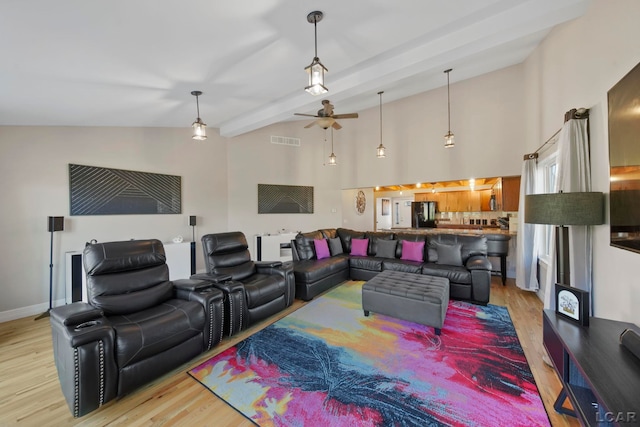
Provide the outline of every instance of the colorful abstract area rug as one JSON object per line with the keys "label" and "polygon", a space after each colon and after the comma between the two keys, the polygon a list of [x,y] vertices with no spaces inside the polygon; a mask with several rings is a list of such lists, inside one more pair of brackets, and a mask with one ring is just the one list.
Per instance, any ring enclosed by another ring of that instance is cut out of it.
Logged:
{"label": "colorful abstract area rug", "polygon": [[361,282],[347,282],[193,369],[189,374],[246,417],[261,426],[528,426],[549,426],[549,420],[506,307],[492,306],[485,307],[454,301],[450,302],[441,336],[435,335],[433,328],[376,314],[365,317],[361,306]]}

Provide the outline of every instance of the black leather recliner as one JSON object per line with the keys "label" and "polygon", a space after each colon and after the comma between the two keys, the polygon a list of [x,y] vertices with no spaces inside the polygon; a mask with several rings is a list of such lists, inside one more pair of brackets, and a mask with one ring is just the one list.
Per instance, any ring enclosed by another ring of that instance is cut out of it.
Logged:
{"label": "black leather recliner", "polygon": [[116,397],[127,393],[188,361],[195,356],[219,343],[222,338],[224,294],[209,282],[189,279],[170,281],[163,244],[158,239],[102,243],[87,245],[82,256],[87,278],[87,303],[79,302],[51,309],[51,316],[54,356],[62,391],[75,418],[82,416]]}
{"label": "black leather recliner", "polygon": [[225,318],[225,333],[232,335],[259,321],[279,312],[292,304],[295,297],[295,280],[291,263],[284,264],[280,261],[272,261],[256,262],[252,261],[245,236],[242,232],[227,232],[201,236],[207,273],[195,274],[191,278],[215,281],[217,287],[225,292],[225,308],[229,314]]}

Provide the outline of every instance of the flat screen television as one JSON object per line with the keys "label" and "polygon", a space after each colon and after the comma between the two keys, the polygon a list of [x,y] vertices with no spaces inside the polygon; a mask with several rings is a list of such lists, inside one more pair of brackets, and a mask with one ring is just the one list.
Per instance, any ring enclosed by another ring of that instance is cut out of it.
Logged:
{"label": "flat screen television", "polygon": [[640,62],[626,75],[608,91],[608,118],[610,173],[610,241],[612,246],[640,253]]}

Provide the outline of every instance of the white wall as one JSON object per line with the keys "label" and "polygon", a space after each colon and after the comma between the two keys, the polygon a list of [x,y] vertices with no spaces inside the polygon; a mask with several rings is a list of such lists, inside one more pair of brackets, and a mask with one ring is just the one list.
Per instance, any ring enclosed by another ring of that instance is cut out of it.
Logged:
{"label": "white wall", "polygon": [[[0,199],[2,203],[2,218],[0,232],[4,239],[0,260],[0,321],[26,316],[46,310],[49,299],[49,255],[50,235],[47,231],[46,216],[65,216],[64,231],[54,233],[54,300],[64,300],[64,252],[84,249],[85,242],[94,239],[100,241],[123,240],[134,238],[156,238],[167,242],[179,234],[191,241],[192,230],[188,225],[188,215],[197,215],[196,240],[205,232],[227,230],[227,158],[225,141],[212,131],[207,141],[198,143],[190,138],[190,129],[187,125],[184,129],[155,128],[0,127]],[[69,163],[182,176],[182,214],[162,215],[69,216]],[[201,246],[197,245],[197,269],[203,269]]]}
{"label": "white wall", "polygon": [[[243,231],[250,243],[250,251],[255,259],[254,235],[258,233],[273,233],[284,228],[291,231],[309,231],[321,228],[335,228],[340,226],[342,214],[341,193],[339,184],[340,172],[345,166],[340,163],[340,157],[336,166],[329,166],[325,164],[330,152],[324,142],[325,132],[319,128],[303,129],[308,121],[295,121],[271,126],[231,139],[228,148],[228,174],[229,214],[228,229]],[[257,214],[257,188],[257,184],[270,184],[314,186],[314,214]],[[301,138],[301,147],[294,147],[271,144],[270,135]]]}
{"label": "white wall", "polygon": [[[593,191],[609,192],[608,134],[607,107],[607,91],[640,61],[640,26],[637,21],[640,16],[640,2],[633,0],[594,0],[584,16],[554,29],[545,40],[524,63],[524,86],[526,90],[526,132],[522,136],[528,151],[533,150],[562,126],[564,112],[572,108],[584,107],[591,108],[590,123],[592,179]],[[640,324],[640,285],[635,264],[640,261],[640,254],[614,248],[609,245],[609,224],[594,227],[594,292],[594,316],[627,321]]]}

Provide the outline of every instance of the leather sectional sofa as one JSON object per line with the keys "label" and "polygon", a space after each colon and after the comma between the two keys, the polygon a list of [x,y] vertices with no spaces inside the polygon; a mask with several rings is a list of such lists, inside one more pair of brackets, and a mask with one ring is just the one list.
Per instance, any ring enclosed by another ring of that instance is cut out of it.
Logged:
{"label": "leather sectional sofa", "polygon": [[[487,257],[487,238],[483,235],[443,234],[429,234],[358,231],[342,228],[337,229],[323,229],[299,234],[291,241],[296,290],[296,297],[306,300],[310,300],[317,295],[347,279],[358,280],[369,280],[383,270],[390,270],[448,278],[450,282],[450,298],[486,305],[489,301],[491,277],[491,263]],[[326,249],[323,240],[328,248],[328,254]]]}

